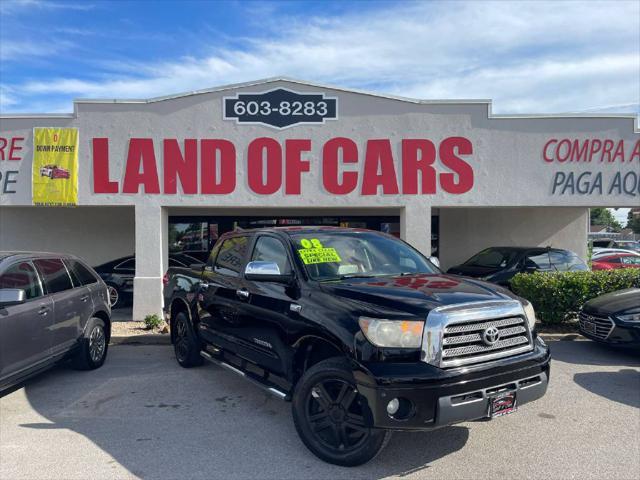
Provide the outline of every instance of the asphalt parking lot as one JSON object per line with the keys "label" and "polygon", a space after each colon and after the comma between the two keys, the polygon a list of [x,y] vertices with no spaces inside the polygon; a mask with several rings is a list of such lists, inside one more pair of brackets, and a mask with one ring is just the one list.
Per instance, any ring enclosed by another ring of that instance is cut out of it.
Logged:
{"label": "asphalt parking lot", "polygon": [[77,372],[63,365],[33,379],[0,400],[0,479],[30,479],[143,478],[147,479],[236,478],[410,478],[600,478],[637,479],[640,475],[640,356],[605,348],[589,342],[551,342],[554,359],[549,393],[538,402],[522,406],[516,414],[488,422],[466,423],[428,433],[396,433],[383,453],[367,465],[350,469],[325,464],[308,452],[297,437],[290,414],[290,404],[278,400],[219,367],[208,365],[186,371],[175,363],[170,346],[112,346],[106,364],[95,372]]}

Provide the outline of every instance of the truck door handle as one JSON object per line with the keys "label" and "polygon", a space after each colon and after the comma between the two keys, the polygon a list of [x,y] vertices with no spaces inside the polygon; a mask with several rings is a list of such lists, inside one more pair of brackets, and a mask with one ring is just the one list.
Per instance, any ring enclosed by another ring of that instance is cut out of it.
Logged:
{"label": "truck door handle", "polygon": [[243,288],[242,289],[238,289],[236,292],[237,295],[240,299],[245,300],[249,298],[249,291]]}
{"label": "truck door handle", "polygon": [[80,299],[83,303],[84,302],[88,301],[89,297],[90,296],[87,295],[80,297]]}
{"label": "truck door handle", "polygon": [[48,314],[49,310],[49,308],[48,307],[43,305],[43,307],[42,305],[38,311],[38,314],[42,316],[46,316]]}

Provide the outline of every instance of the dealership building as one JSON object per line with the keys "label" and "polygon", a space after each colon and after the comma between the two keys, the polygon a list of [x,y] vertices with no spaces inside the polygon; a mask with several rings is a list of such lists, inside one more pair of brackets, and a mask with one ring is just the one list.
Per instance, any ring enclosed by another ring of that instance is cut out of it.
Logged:
{"label": "dealership building", "polygon": [[[162,309],[162,278],[169,265],[169,252],[182,251],[203,259],[218,236],[233,229],[277,225],[329,225],[370,228],[397,235],[427,255],[436,255],[445,270],[489,246],[550,246],[569,249],[586,258],[589,207],[638,207],[640,203],[640,133],[635,115],[493,115],[488,100],[418,100],[377,94],[283,78],[276,78],[144,100],[76,100],[73,114],[1,115],[0,120],[0,250],[31,250],[73,253],[95,265],[136,252],[133,315],[136,320]],[[77,129],[77,174],[53,179],[54,164],[38,170],[56,182],[77,182],[77,196],[72,207],[34,206],[34,128]]]}

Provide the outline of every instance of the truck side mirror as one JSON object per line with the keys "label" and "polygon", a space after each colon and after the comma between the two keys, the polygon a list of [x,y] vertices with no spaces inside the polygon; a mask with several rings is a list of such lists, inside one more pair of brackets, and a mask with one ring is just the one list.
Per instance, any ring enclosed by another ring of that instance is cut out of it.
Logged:
{"label": "truck side mirror", "polygon": [[253,281],[268,281],[289,284],[293,278],[293,273],[281,273],[279,267],[276,262],[258,261],[252,261],[247,264],[245,268],[245,279]]}
{"label": "truck side mirror", "polygon": [[26,299],[26,294],[25,290],[21,289],[0,289],[0,306],[5,306],[24,303]]}

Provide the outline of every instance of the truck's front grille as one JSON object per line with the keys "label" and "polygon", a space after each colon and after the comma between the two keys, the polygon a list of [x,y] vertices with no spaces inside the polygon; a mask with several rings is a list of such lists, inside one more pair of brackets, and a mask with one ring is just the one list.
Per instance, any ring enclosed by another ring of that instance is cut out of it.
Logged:
{"label": "truck's front grille", "polygon": [[[496,358],[513,354],[513,350],[517,350],[530,345],[530,338],[526,326],[526,321],[521,317],[512,317],[508,318],[486,321],[472,321],[461,324],[455,324],[444,329],[442,359],[442,366],[467,364],[481,362],[486,354],[491,354],[492,358]],[[496,341],[490,343],[483,338],[483,333],[491,327],[496,327],[498,334]],[[466,334],[473,331],[478,333]]]}
{"label": "truck's front grille", "polygon": [[423,338],[423,360],[442,368],[449,368],[486,362],[527,352],[533,349],[532,338],[522,305],[516,301],[494,301],[473,303],[437,308],[428,315]]}
{"label": "truck's front grille", "polygon": [[[588,334],[603,340],[609,337],[614,327],[614,322],[608,317],[597,315],[593,315],[581,312],[579,314],[579,326],[580,330]],[[589,328],[584,324],[589,323],[593,324],[593,327]]]}

